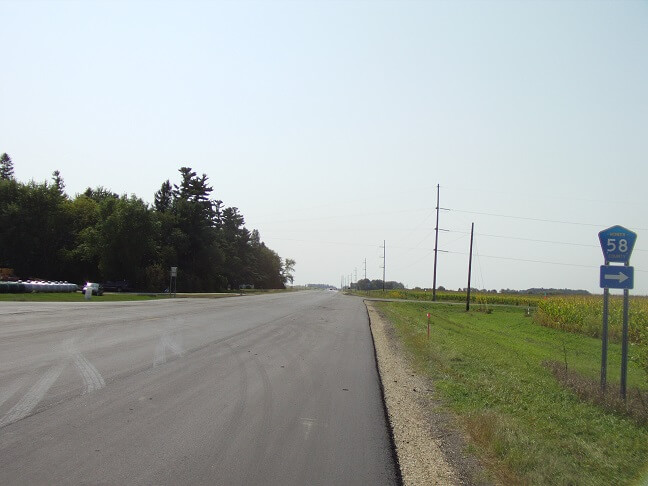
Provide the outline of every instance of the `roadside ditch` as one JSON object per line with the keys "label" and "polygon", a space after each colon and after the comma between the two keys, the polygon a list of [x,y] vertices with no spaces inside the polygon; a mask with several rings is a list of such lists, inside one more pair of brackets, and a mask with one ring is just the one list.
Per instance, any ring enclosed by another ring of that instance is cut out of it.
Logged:
{"label": "roadside ditch", "polygon": [[478,460],[468,453],[466,438],[455,424],[451,415],[443,409],[439,401],[435,398],[433,384],[415,372],[392,325],[370,301],[365,301],[368,313],[389,424],[391,428],[397,459],[403,484],[407,486],[420,485],[485,485],[494,484],[486,476]]}

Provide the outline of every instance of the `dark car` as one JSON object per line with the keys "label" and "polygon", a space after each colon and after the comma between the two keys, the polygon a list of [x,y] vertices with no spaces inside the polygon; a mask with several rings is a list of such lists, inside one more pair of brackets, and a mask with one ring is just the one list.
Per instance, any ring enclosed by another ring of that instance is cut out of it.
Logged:
{"label": "dark car", "polygon": [[103,283],[103,287],[105,291],[121,292],[129,290],[130,288],[129,282],[125,280],[121,280],[117,281],[107,281]]}

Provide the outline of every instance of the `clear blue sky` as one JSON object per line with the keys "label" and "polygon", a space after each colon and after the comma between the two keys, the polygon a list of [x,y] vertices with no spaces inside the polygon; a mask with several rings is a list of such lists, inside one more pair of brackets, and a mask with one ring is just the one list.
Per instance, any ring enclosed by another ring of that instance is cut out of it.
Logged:
{"label": "clear blue sky", "polygon": [[[47,180],[55,169],[61,170],[70,195],[101,185],[119,193],[133,193],[150,202],[164,180],[178,181],[177,169],[185,164],[209,175],[217,198],[243,211],[248,229],[258,228],[264,241],[281,255],[296,259],[296,283],[340,283],[342,275],[364,276],[365,258],[368,278],[381,278],[382,240],[387,240],[387,279],[427,288],[432,285],[436,184],[441,185],[441,216],[439,248],[452,252],[439,254],[438,284],[451,288],[465,287],[470,223],[476,227],[473,285],[490,289],[539,287],[580,288],[598,292],[598,267],[603,261],[597,231],[618,223],[639,233],[632,263],[636,267],[635,292],[648,295],[648,1],[460,2],[299,1],[229,2],[20,2],[0,0],[2,24],[0,94],[0,151],[11,154],[18,180]],[[568,222],[573,224],[510,218],[506,216]]]}

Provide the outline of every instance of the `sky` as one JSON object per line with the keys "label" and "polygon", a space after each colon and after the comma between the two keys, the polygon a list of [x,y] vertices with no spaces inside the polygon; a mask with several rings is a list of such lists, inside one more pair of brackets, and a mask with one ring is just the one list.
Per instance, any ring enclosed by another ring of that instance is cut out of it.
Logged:
{"label": "sky", "polygon": [[11,155],[18,181],[44,181],[60,169],[70,196],[99,185],[121,194],[135,194],[150,203],[164,180],[179,183],[179,167],[188,166],[209,176],[215,197],[243,212],[248,229],[259,229],[262,240],[282,257],[296,259],[295,284],[320,283],[336,285],[359,278],[382,279],[384,262],[386,279],[429,289],[433,283],[437,186],[440,200],[437,284],[450,289],[466,288],[471,224],[475,225],[472,286],[485,289],[570,288],[599,293],[599,266],[604,263],[597,232],[618,223],[639,235],[631,261],[635,269],[634,294],[648,295],[648,1],[282,1],[84,2],[0,0],[3,39],[0,43],[0,151]]}

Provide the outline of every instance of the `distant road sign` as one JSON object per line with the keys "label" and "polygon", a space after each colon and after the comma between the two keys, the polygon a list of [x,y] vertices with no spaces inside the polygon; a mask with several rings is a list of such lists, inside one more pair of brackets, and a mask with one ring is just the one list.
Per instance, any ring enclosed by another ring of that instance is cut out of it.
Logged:
{"label": "distant road sign", "polygon": [[600,288],[627,289],[633,289],[634,285],[634,268],[630,266],[618,266],[602,265],[600,268]]}
{"label": "distant road sign", "polygon": [[[637,234],[621,226],[617,225],[599,232],[599,239],[606,262],[628,263],[634,247],[637,236]],[[624,287],[612,287],[615,288],[626,288]]]}

